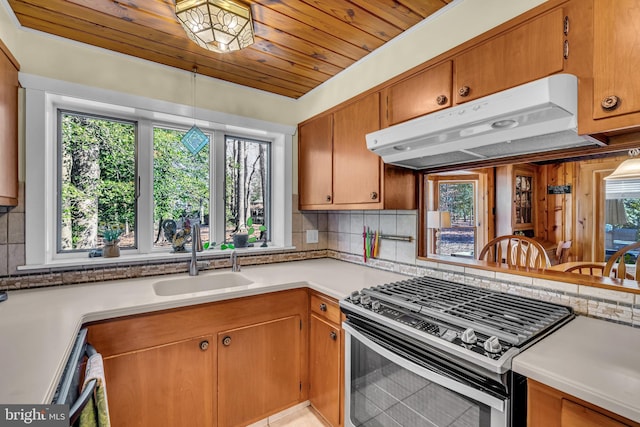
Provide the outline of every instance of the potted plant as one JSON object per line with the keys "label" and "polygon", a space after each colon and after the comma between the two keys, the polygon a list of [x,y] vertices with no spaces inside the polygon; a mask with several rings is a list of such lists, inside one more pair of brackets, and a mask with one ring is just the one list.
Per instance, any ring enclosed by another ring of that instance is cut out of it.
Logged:
{"label": "potted plant", "polygon": [[[244,248],[249,246],[258,241],[266,231],[267,229],[265,225],[261,225],[256,228],[254,226],[253,218],[249,217],[246,223],[239,226],[237,232],[232,235],[232,243],[224,243],[220,245],[220,249],[224,250],[225,249]],[[204,248],[207,249],[214,249],[217,243],[213,242],[211,244],[205,243]],[[266,234],[261,247],[266,247]],[[260,232],[260,236],[256,237],[255,234],[256,230]]]}
{"label": "potted plant", "polygon": [[110,257],[120,257],[120,251],[119,244],[120,240],[119,238],[122,233],[122,230],[118,228],[111,228],[110,226],[105,228],[102,234],[103,239],[104,243],[103,253],[103,257],[107,258]]}
{"label": "potted plant", "polygon": [[[234,247],[239,248],[243,248],[248,246],[248,245],[256,242],[258,238],[254,234],[256,230],[254,227],[253,217],[248,217],[246,224],[240,225],[237,232],[233,236],[233,243]],[[262,232],[266,231],[266,227],[262,225],[257,229]]]}

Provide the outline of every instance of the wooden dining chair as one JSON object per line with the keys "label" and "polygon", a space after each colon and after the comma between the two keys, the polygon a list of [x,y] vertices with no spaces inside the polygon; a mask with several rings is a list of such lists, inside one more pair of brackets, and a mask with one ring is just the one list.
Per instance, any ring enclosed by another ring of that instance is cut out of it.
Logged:
{"label": "wooden dining chair", "polygon": [[483,260],[501,263],[506,263],[509,267],[513,267],[517,266],[522,267],[547,268],[551,265],[545,249],[542,245],[534,239],[518,235],[503,235],[495,238],[486,244],[480,252],[478,259]]}
{"label": "wooden dining chair", "polygon": [[560,241],[556,249],[555,258],[557,264],[562,264],[568,262],[570,249],[573,241],[569,240],[567,241]]}
{"label": "wooden dining chair", "polygon": [[584,263],[575,263],[562,270],[561,271],[594,276],[604,276],[604,269],[605,265],[602,263],[582,262]]}
{"label": "wooden dining chair", "polygon": [[[605,266],[603,274],[604,276],[634,280],[638,281],[640,278],[640,270],[637,264],[637,258],[640,252],[640,242],[636,242],[625,246],[617,251],[610,257]],[[630,264],[634,264],[635,271],[633,274],[627,271],[627,266]],[[628,254],[633,256],[635,260],[631,263],[627,263],[625,259]],[[629,254],[634,250],[635,254]]]}

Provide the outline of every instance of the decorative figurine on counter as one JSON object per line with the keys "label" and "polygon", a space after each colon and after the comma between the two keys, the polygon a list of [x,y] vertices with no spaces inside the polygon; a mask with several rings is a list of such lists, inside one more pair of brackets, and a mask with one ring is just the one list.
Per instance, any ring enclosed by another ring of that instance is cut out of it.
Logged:
{"label": "decorative figurine on counter", "polygon": [[184,245],[190,241],[191,231],[191,224],[189,219],[184,219],[183,228],[177,231],[177,223],[173,220],[169,219],[164,221],[162,227],[165,238],[172,243],[173,251],[175,253],[182,253],[187,252]]}

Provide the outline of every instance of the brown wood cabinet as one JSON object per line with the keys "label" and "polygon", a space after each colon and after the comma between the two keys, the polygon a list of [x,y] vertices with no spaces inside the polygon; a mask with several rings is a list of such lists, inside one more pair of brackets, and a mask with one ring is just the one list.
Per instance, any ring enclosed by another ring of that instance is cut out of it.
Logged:
{"label": "brown wood cabinet", "polygon": [[527,427],[639,427],[639,424],[599,407],[545,385],[529,379],[528,385],[527,408],[528,406]]}
{"label": "brown wood cabinet", "polygon": [[299,205],[304,206],[312,206],[331,205],[333,201],[332,177],[333,147],[333,115],[329,114],[307,122],[299,127],[298,167],[299,171],[298,181],[299,185]]}
{"label": "brown wood cabinet", "polygon": [[537,237],[536,212],[537,208],[536,197],[536,180],[537,170],[534,166],[522,165],[509,165],[496,168],[496,231],[498,236],[503,235],[523,233],[529,237]]}
{"label": "brown wood cabinet", "polygon": [[454,96],[456,105],[563,71],[564,63],[564,21],[565,15],[562,8],[557,8],[541,16],[526,22],[511,30],[498,35],[454,57]]}
{"label": "brown wood cabinet", "polygon": [[321,416],[333,427],[343,426],[343,407],[344,361],[343,357],[344,343],[343,331],[340,326],[340,311],[337,301],[313,292],[311,296],[311,312],[310,321],[309,382],[310,386],[309,399],[312,405]]}
{"label": "brown wood cabinet", "polygon": [[379,93],[373,93],[336,111],[334,117],[333,166],[334,194],[334,204],[379,204],[381,199],[381,160],[379,156],[367,150],[365,136],[366,134],[380,129],[379,115]]}
{"label": "brown wood cabinet", "polygon": [[301,316],[297,315],[271,321],[219,332],[218,336],[218,427],[242,427],[264,418],[264,415],[282,410],[299,402],[302,394],[302,381],[300,357],[302,338]]}
{"label": "brown wood cabinet", "polygon": [[380,95],[376,92],[347,105],[333,112],[322,115],[300,124],[299,129],[299,153],[298,158],[299,210],[366,209],[416,209],[415,176],[412,171],[381,163],[381,159],[366,148],[365,134],[380,129]]}
{"label": "brown wood cabinet", "polygon": [[448,107],[452,106],[452,61],[446,61],[441,64],[421,71],[391,86],[383,91],[383,104],[386,109],[386,114],[383,118],[384,124],[391,125],[399,123]]}
{"label": "brown wood cabinet", "polygon": [[297,289],[109,320],[88,325],[88,340],[103,355],[108,386],[110,414],[114,425],[155,426],[161,425],[228,426],[243,426],[267,417],[308,399],[308,338],[309,298],[307,289]]}
{"label": "brown wood cabinet", "polygon": [[110,409],[111,424],[115,426],[141,426],[182,425],[207,427],[213,425],[214,415],[214,347],[215,343],[212,336],[203,336],[104,358],[104,363]]}
{"label": "brown wood cabinet", "polygon": [[5,45],[0,40],[0,121],[1,125],[0,130],[0,206],[17,206],[18,202],[18,91],[19,85],[18,78],[19,64]]}
{"label": "brown wood cabinet", "polygon": [[593,12],[593,44],[593,117],[590,132],[608,131],[640,126],[640,41],[637,36],[640,31],[640,5],[634,0],[618,0],[614,2],[603,0],[595,0]]}

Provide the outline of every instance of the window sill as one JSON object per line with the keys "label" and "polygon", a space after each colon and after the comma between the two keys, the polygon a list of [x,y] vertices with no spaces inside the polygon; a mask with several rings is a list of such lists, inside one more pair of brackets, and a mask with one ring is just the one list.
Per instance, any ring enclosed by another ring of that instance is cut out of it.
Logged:
{"label": "window sill", "polygon": [[[105,258],[101,257],[89,258],[87,253],[84,257],[60,259],[44,264],[19,266],[17,270],[25,273],[46,271],[53,272],[61,270],[79,270],[115,266],[124,266],[146,264],[152,264],[164,261],[181,261],[188,262],[191,257],[191,252],[180,253],[158,252],[147,254],[141,254],[133,253],[127,254],[127,250],[122,249],[120,257],[114,258]],[[293,246],[270,246],[265,248],[260,247],[246,248],[237,248],[232,250],[225,250],[215,249],[202,251],[197,254],[198,261],[213,259],[220,259],[229,257],[232,251],[235,250],[239,257],[245,256],[276,253],[293,251],[297,248]]]}

